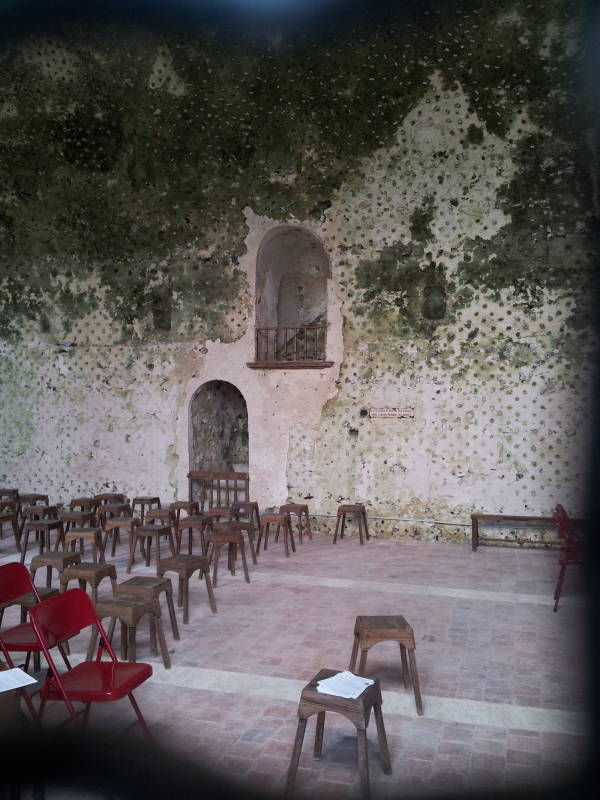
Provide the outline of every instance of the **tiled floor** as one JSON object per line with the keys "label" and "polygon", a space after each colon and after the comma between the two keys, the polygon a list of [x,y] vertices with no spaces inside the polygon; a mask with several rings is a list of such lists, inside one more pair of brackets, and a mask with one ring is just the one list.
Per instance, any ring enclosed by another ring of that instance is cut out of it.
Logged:
{"label": "tiled floor", "polygon": [[[286,560],[281,543],[270,543],[246,585],[240,569],[234,578],[222,568],[216,594],[218,614],[211,614],[203,581],[191,580],[191,622],[184,627],[178,610],[182,639],[175,643],[165,614],[165,628],[173,665],[170,671],[149,654],[146,625],[138,633],[138,659],[154,663],[154,677],[138,691],[139,702],[157,740],[170,750],[184,755],[243,785],[281,791],[295,736],[297,704],[302,687],[322,667],[345,669],[348,665],[356,614],[403,614],[414,627],[425,716],[417,717],[411,692],[403,689],[397,644],[384,643],[369,652],[368,674],[380,677],[384,694],[383,710],[392,760],[392,775],[382,774],[374,723],[369,728],[370,777],[373,797],[421,796],[453,789],[548,785],[572,774],[585,758],[587,742],[586,677],[580,577],[569,571],[559,612],[552,613],[552,595],[557,572],[557,551],[483,547],[474,553],[469,545],[372,540],[360,548],[357,537],[346,538],[334,546],[329,536],[314,536]],[[312,759],[313,720],[309,721],[297,781],[298,795],[344,798],[359,797],[354,730],[346,719],[328,714],[322,760]],[[131,712],[126,703],[91,712],[97,724],[121,726]],[[8,536],[0,541],[0,563],[15,558]],[[122,543],[116,562],[120,581],[125,579],[126,548]],[[138,562],[132,574],[153,574]],[[72,649],[81,656],[86,646],[82,639]]]}

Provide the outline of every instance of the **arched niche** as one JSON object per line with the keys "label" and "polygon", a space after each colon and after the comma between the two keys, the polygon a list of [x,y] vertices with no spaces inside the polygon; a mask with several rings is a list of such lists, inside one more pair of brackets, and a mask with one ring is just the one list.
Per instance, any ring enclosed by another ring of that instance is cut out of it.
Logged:
{"label": "arched niche", "polygon": [[307,229],[299,226],[280,226],[266,234],[258,251],[256,270],[256,360],[247,365],[253,368],[302,367],[319,368],[333,365],[326,360],[327,308],[327,281],[330,276],[329,259],[321,241]]}
{"label": "arched niche", "polygon": [[256,327],[304,326],[327,323],[327,280],[330,275],[329,259],[320,240],[308,230],[299,226],[283,226],[270,231],[265,237],[258,251],[256,273]]}
{"label": "arched niche", "polygon": [[213,380],[204,384],[195,392],[190,404],[190,470],[238,471],[247,472],[249,467],[248,415],[246,401],[237,387],[227,381]]}

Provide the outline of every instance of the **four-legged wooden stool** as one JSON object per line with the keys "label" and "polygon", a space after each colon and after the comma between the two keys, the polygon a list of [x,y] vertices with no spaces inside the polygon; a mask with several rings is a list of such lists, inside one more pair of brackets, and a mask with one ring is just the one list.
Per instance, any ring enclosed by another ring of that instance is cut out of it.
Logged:
{"label": "four-legged wooden stool", "polygon": [[[221,549],[226,545],[228,549],[228,566],[231,574],[235,576],[235,564],[237,552],[239,546],[245,579],[248,584],[250,580],[247,564],[243,531],[253,530],[251,523],[242,523],[231,521],[221,523],[215,523],[213,529],[208,535],[208,546],[212,545],[212,550],[210,555],[213,565],[213,587],[217,586],[218,567]],[[254,562],[256,562],[252,538],[250,544]]]}
{"label": "four-legged wooden stool", "polygon": [[303,539],[303,516],[304,520],[305,531],[311,541],[313,537],[307,504],[286,504],[279,507],[279,512],[297,515],[298,519],[298,531],[299,541],[302,545]]}
{"label": "four-legged wooden stool", "polygon": [[132,511],[135,512],[136,506],[140,505],[140,517],[142,525],[144,524],[146,513],[146,509],[151,510],[152,508],[159,509],[161,508],[161,502],[159,497],[155,496],[139,496],[132,499]]}
{"label": "four-legged wooden stool", "polygon": [[[136,662],[136,634],[138,622],[146,615],[150,615],[150,640],[151,651],[153,655],[157,654],[155,636],[157,636],[163,662],[166,669],[171,668],[171,662],[167,647],[162,624],[160,606],[157,599],[148,600],[122,595],[111,600],[103,601],[96,604],[96,611],[100,620],[108,615],[112,618],[107,635],[111,641],[117,619],[121,622],[121,659]],[[86,660],[92,660],[98,633],[97,626],[94,626],[87,653]]]}
{"label": "four-legged wooden stool", "polygon": [[71,529],[65,534],[64,547],[66,551],[71,545],[71,550],[75,550],[76,543],[78,541],[82,560],[84,556],[84,544],[86,541],[91,544],[92,554],[92,560],[95,565],[98,561],[98,552],[100,555],[99,560],[104,562],[104,552],[102,548],[102,529],[99,527],[76,527]]}
{"label": "four-legged wooden stool", "polygon": [[181,554],[160,560],[158,573],[161,578],[165,572],[174,572],[179,576],[178,589],[178,598],[177,603],[180,608],[183,604],[183,621],[186,625],[189,620],[189,579],[194,572],[199,570],[199,578],[204,577],[212,612],[216,613],[217,609],[209,572],[209,563],[207,557]]}
{"label": "four-legged wooden stool", "polygon": [[256,519],[256,530],[260,530],[261,522],[258,503],[254,501],[249,501],[247,502],[241,502],[233,503],[231,506],[235,519],[239,521],[245,521],[245,518],[252,523]]}
{"label": "four-legged wooden stool", "polygon": [[350,661],[349,670],[354,671],[359,648],[361,652],[358,674],[366,677],[365,672],[368,651],[370,647],[380,642],[387,641],[395,641],[399,643],[402,667],[402,675],[405,688],[409,688],[412,681],[416,707],[418,715],[424,715],[415,655],[415,640],[413,630],[403,616],[395,615],[393,616],[356,616],[353,647]]}
{"label": "four-legged wooden stool", "polygon": [[30,564],[30,571],[33,581],[35,581],[35,574],[40,567],[46,567],[46,586],[50,588],[52,580],[52,569],[56,569],[58,573],[60,582],[65,569],[73,565],[78,565],[81,560],[80,554],[70,551],[61,551],[59,552],[46,552],[33,557]]}
{"label": "four-legged wooden stool", "polygon": [[[102,580],[108,577],[111,581],[113,594],[115,593],[117,582],[116,569],[114,565],[105,563],[96,564],[87,562],[83,562],[74,566],[66,567],[60,577],[60,584],[61,592],[66,591],[68,584],[70,580],[77,579],[82,590],[86,591],[86,584],[90,583],[92,601],[96,604],[98,599],[98,587]],[[79,554],[71,554],[76,555],[79,559]]]}
{"label": "four-legged wooden stool", "polygon": [[350,514],[355,518],[358,524],[360,546],[364,544],[363,535],[363,524],[367,542],[370,538],[367,524],[366,507],[361,503],[339,506],[337,513],[336,526],[333,541],[334,545],[337,541],[338,533],[338,529],[340,529],[340,538],[344,538],[344,531],[346,520],[346,515]]}
{"label": "four-legged wooden stool", "polygon": [[[136,576],[118,584],[115,597],[126,596],[135,597],[147,601],[156,599],[159,600],[161,593],[165,593],[172,631],[175,641],[180,639],[173,600],[173,591],[171,581],[169,578],[147,576]],[[152,626],[150,635],[154,635],[154,630]]]}
{"label": "four-legged wooden stool", "polygon": [[317,692],[317,682],[337,674],[338,670],[322,669],[302,691],[298,711],[298,724],[291,761],[288,771],[285,793],[290,796],[294,788],[300,755],[308,718],[316,713],[317,719],[314,752],[315,758],[321,758],[325,718],[326,711],[340,713],[356,726],[357,734],[357,752],[362,794],[363,798],[369,798],[369,775],[366,731],[372,709],[375,717],[383,769],[386,774],[391,773],[391,765],[381,707],[382,701],[379,679],[375,679],[373,685],[366,688],[357,699],[349,699]]}
{"label": "four-legged wooden stool", "polygon": [[262,524],[259,533],[256,551],[259,552],[261,541],[264,534],[264,541],[263,550],[266,551],[268,543],[269,528],[271,524],[277,525],[275,541],[277,541],[281,527],[283,528],[284,540],[284,545],[286,557],[289,557],[289,553],[288,538],[291,543],[292,551],[296,552],[289,514],[285,513],[273,513],[271,514],[263,514],[261,520]]}

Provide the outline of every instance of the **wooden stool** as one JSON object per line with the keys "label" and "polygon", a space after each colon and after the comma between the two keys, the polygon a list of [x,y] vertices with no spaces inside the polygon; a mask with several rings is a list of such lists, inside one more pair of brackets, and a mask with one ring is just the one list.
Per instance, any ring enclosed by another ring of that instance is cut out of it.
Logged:
{"label": "wooden stool", "polygon": [[209,573],[209,563],[207,557],[181,554],[160,560],[157,574],[161,577],[167,572],[175,572],[178,576],[178,598],[177,603],[180,608],[183,604],[183,621],[186,625],[189,620],[189,579],[194,572],[200,570],[199,577],[204,577],[208,594],[211,609],[213,613],[217,612],[215,599]]}
{"label": "wooden stool", "polygon": [[19,494],[19,501],[22,508],[29,506],[33,506],[39,503],[48,506],[49,504],[49,497],[47,494],[31,493],[27,493],[23,494]]}
{"label": "wooden stool", "polygon": [[17,505],[17,501],[3,501],[2,505],[5,506],[1,514],[0,512],[0,535],[3,530],[4,525],[10,524],[11,526],[15,541],[16,547],[18,552],[21,552],[21,534],[18,517]]}
{"label": "wooden stool", "polygon": [[228,506],[219,506],[217,507],[213,507],[204,511],[203,514],[207,517],[212,519],[216,522],[220,522],[221,520],[232,521],[236,518],[232,507]]}
{"label": "wooden stool", "polygon": [[39,553],[41,554],[46,550],[50,550],[50,533],[53,529],[57,531],[57,537],[54,550],[57,551],[60,543],[64,543],[64,529],[62,520],[58,519],[49,519],[31,519],[24,524],[24,537],[21,555],[21,563],[24,563],[25,559],[29,535],[32,530],[39,534]]}
{"label": "wooden stool", "polygon": [[265,552],[268,544],[269,526],[276,523],[277,528],[275,541],[277,541],[281,527],[283,527],[284,537],[284,544],[286,557],[289,557],[288,537],[291,542],[292,552],[296,551],[293,535],[291,528],[290,516],[286,513],[274,513],[270,514],[263,514],[262,517],[257,546],[257,554],[260,550],[260,545],[264,533],[264,543],[263,548]]}
{"label": "wooden stool", "polygon": [[241,556],[243,569],[245,577],[245,581],[249,584],[250,580],[246,558],[243,532],[240,526],[245,523],[227,522],[224,523],[215,523],[213,531],[208,534],[208,544],[212,546],[210,559],[213,563],[213,586],[217,587],[217,581],[218,567],[221,549],[226,545],[228,549],[228,564],[231,575],[235,576],[235,565],[237,549],[239,545]]}
{"label": "wooden stool", "polygon": [[391,765],[381,707],[382,701],[379,679],[375,679],[374,684],[366,688],[357,699],[349,699],[317,692],[317,682],[337,674],[338,670],[322,669],[302,691],[298,711],[298,725],[290,765],[288,770],[285,794],[289,795],[293,792],[302,745],[308,718],[316,713],[317,719],[314,752],[314,758],[321,758],[325,718],[325,713],[329,711],[342,714],[355,725],[357,732],[357,740],[358,762],[362,796],[368,799],[370,794],[366,730],[369,722],[371,708],[375,717],[383,769],[386,774],[391,774]]}
{"label": "wooden stool", "polygon": [[[20,623],[23,624],[27,621],[27,614],[30,609],[39,602],[34,593],[30,592],[13,599],[5,603],[0,603],[0,626],[2,622],[4,611],[8,607],[17,605],[20,606]],[[58,589],[47,587],[35,587],[42,601],[59,593]]]}
{"label": "wooden stool", "polygon": [[[111,556],[114,557],[116,552],[116,546],[120,539],[120,533],[121,529],[125,530],[129,533],[129,538],[128,542],[131,556],[131,550],[133,542],[133,532],[140,523],[140,521],[137,517],[127,516],[116,516],[105,520],[103,528],[104,532],[101,551],[101,560],[104,560],[106,547],[109,539],[112,537],[111,551]],[[145,550],[142,545],[143,556],[145,557]]]}
{"label": "wooden stool", "polygon": [[99,527],[77,527],[72,529],[65,533],[64,548],[66,551],[71,544],[71,550],[75,550],[75,543],[79,541],[80,552],[82,560],[84,557],[84,542],[90,542],[92,550],[92,559],[94,564],[98,563],[98,550],[100,553],[100,561],[104,561],[104,552],[102,546],[102,529]]}
{"label": "wooden stool", "polygon": [[140,517],[142,525],[144,524],[146,507],[150,510],[154,505],[157,509],[161,509],[161,503],[159,497],[142,496],[133,498],[132,503],[132,509],[134,513],[137,505],[140,505]]}
{"label": "wooden stool", "polygon": [[98,502],[95,498],[91,497],[83,497],[81,498],[75,498],[70,501],[69,506],[70,510],[89,511],[95,513],[97,509]]}
{"label": "wooden stool", "polygon": [[239,521],[246,521],[241,518],[245,517],[250,521],[256,520],[256,530],[260,530],[261,522],[258,503],[253,501],[243,502],[233,503],[231,506],[235,519]]}
{"label": "wooden stool", "polygon": [[351,514],[357,521],[358,525],[360,545],[364,545],[363,534],[363,524],[367,542],[370,538],[367,523],[366,508],[362,503],[338,506],[336,524],[333,542],[335,544],[337,540],[338,530],[341,521],[340,538],[343,538],[347,514]]}
{"label": "wooden stool", "polygon": [[199,513],[198,504],[196,501],[183,501],[177,500],[170,503],[169,507],[175,515],[175,534],[177,545],[177,550],[179,553],[179,544],[180,540],[179,529],[179,525],[181,517],[181,512],[185,511],[187,516],[197,515]]}
{"label": "wooden stool", "polygon": [[64,570],[81,562],[81,557],[78,553],[62,551],[64,552],[47,552],[33,557],[30,564],[30,571],[33,581],[35,581],[35,574],[40,567],[46,567],[46,586],[50,588],[52,581],[52,569],[56,569],[59,575],[59,581],[61,581]]}
{"label": "wooden stool", "polygon": [[172,631],[175,640],[180,639],[173,600],[173,591],[171,581],[169,578],[147,576],[135,576],[117,585],[116,594],[116,598],[124,595],[141,599],[147,601],[155,599],[159,601],[161,593],[165,593]]}
{"label": "wooden stool", "polygon": [[[96,605],[98,598],[98,587],[102,580],[107,577],[111,580],[113,596],[117,587],[116,574],[116,569],[114,565],[105,563],[96,564],[88,562],[82,562],[74,566],[70,566],[65,568],[60,577],[60,588],[61,592],[66,590],[69,582],[74,579],[78,580],[79,586],[82,590],[86,591],[86,584],[90,584],[92,600]],[[79,554],[72,554],[77,556],[79,559]]]}
{"label": "wooden stool", "polygon": [[99,506],[97,514],[99,523],[103,530],[105,529],[106,522],[110,519],[122,517],[128,518],[133,516],[132,506],[128,503],[105,503]]}
{"label": "wooden stool", "polygon": [[304,514],[305,522],[305,527],[308,537],[312,540],[313,536],[308,509],[308,505],[304,504],[288,504],[280,506],[279,511],[281,513],[296,514],[298,518],[298,530],[299,540],[302,545],[303,539],[303,528],[302,519]]}
{"label": "wooden stool", "polygon": [[[150,615],[151,645],[151,653],[156,656],[155,633],[157,634],[163,663],[166,669],[171,668],[171,662],[167,648],[162,624],[160,606],[157,599],[147,601],[135,597],[122,595],[111,600],[96,603],[96,611],[100,620],[108,615],[112,618],[107,635],[111,641],[117,618],[121,623],[121,659],[131,662],[136,662],[136,634],[138,621],[146,615]],[[94,627],[88,648],[86,660],[92,660],[98,633],[97,626]]]}
{"label": "wooden stool", "polygon": [[80,511],[70,510],[68,511],[61,511],[59,516],[63,523],[65,535],[69,530],[72,525],[82,529],[86,527],[92,528],[96,526],[96,520],[95,513],[90,511]]}
{"label": "wooden stool", "polygon": [[182,535],[185,530],[188,530],[188,554],[192,555],[192,535],[194,530],[198,531],[200,535],[200,541],[202,554],[206,556],[206,544],[204,534],[206,530],[212,530],[213,526],[213,520],[203,514],[193,514],[179,520],[176,531],[177,541],[177,554],[181,549]]}
{"label": "wooden stool", "polygon": [[414,693],[417,715],[423,715],[423,709],[415,653],[415,642],[413,630],[402,615],[392,616],[356,616],[353,647],[350,661],[349,670],[354,671],[359,648],[361,652],[358,674],[365,676],[366,662],[369,648],[380,642],[387,641],[397,641],[400,647],[403,680],[405,688],[410,688],[411,681]]}
{"label": "wooden stool", "polygon": [[125,495],[122,493],[108,492],[95,494],[93,499],[96,501],[98,507],[105,504],[110,503],[126,503],[127,501]]}
{"label": "wooden stool", "polygon": [[162,524],[157,525],[153,524],[135,526],[131,535],[133,536],[130,555],[126,572],[130,573],[134,560],[134,556],[138,541],[143,548],[143,540],[146,539],[146,566],[150,566],[152,540],[156,542],[156,566],[158,575],[158,566],[160,562],[160,538],[164,536],[167,537],[172,556],[176,554],[173,536],[173,526]]}

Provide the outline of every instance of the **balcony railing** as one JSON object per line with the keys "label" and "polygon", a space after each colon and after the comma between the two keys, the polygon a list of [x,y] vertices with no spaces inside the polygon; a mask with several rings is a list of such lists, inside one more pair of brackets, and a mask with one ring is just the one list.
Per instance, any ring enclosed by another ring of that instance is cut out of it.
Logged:
{"label": "balcony railing", "polygon": [[255,328],[256,361],[247,365],[253,368],[267,369],[272,368],[318,368],[332,366],[332,362],[326,361],[326,347],[327,325],[315,325],[311,326],[288,326]]}

